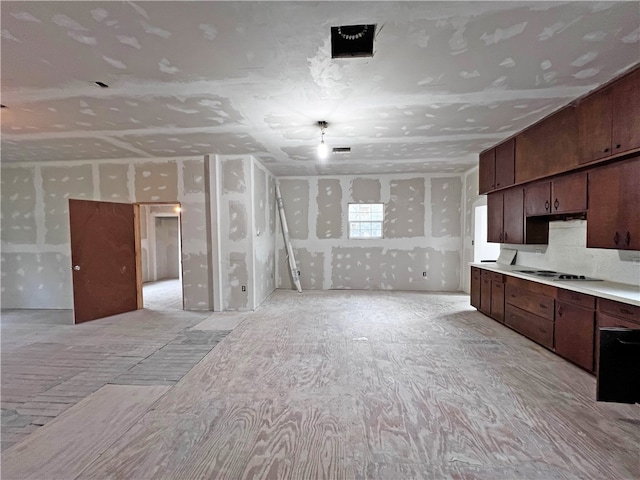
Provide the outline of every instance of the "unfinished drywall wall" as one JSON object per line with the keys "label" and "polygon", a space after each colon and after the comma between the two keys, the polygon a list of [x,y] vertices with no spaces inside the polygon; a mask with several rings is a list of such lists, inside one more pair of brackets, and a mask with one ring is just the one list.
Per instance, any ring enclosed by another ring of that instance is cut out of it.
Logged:
{"label": "unfinished drywall wall", "polygon": [[[253,240],[254,264],[253,309],[257,308],[276,288],[275,277],[275,182],[273,176],[258,162],[253,160],[253,200],[254,225]],[[274,225],[272,230],[268,225]]]}
{"label": "unfinished drywall wall", "polygon": [[482,205],[486,205],[486,195],[478,195],[478,189],[479,171],[477,166],[464,173],[464,187],[463,198],[464,204],[463,227],[463,266],[461,278],[461,289],[468,294],[470,291],[470,269],[467,264],[474,261],[474,247],[475,219],[474,210],[476,206]]}
{"label": "unfinished drywall wall", "polygon": [[157,216],[155,219],[155,225],[156,243],[155,248],[156,268],[157,280],[168,279],[176,279],[180,277],[179,264],[179,244],[178,240],[179,230],[178,216],[170,217]]}
{"label": "unfinished drywall wall", "polygon": [[2,308],[73,308],[68,218],[68,198],[77,198],[123,202],[157,202],[180,203],[182,207],[183,249],[183,279],[185,308],[193,310],[211,310],[205,206],[204,177],[204,161],[192,159],[155,161],[149,160],[43,162],[35,162],[22,165],[2,165],[2,189],[1,193],[2,215],[1,225],[2,237]]}
{"label": "unfinished drywall wall", "polygon": [[[462,175],[453,174],[404,175],[279,178],[287,219],[303,289],[383,289],[439,291],[458,291],[460,286],[462,231],[462,200],[463,182]],[[357,240],[348,238],[347,205],[351,203],[369,203],[380,202],[385,203],[384,239]],[[292,288],[284,245],[280,231],[277,236],[278,288]]]}
{"label": "unfinished drywall wall", "polygon": [[215,292],[218,296],[216,309],[236,311],[253,310],[262,303],[275,288],[275,183],[272,175],[250,155],[206,157],[209,178],[211,219],[212,256]]}

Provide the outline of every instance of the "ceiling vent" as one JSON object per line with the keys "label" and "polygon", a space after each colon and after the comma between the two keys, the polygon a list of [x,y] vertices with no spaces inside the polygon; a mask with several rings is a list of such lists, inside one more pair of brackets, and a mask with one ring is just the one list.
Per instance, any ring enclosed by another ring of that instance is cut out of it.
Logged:
{"label": "ceiling vent", "polygon": [[351,152],[351,148],[349,147],[333,147],[332,152],[332,153],[337,154],[342,154],[349,153]]}
{"label": "ceiling vent", "polygon": [[345,26],[331,27],[331,40],[332,58],[370,57],[373,56],[373,44],[375,32],[375,24],[369,25],[349,25]]}

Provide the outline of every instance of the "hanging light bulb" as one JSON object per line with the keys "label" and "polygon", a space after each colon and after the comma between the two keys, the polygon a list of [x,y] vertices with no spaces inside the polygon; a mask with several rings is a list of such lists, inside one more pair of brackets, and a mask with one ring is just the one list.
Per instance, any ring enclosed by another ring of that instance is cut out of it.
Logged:
{"label": "hanging light bulb", "polygon": [[319,145],[317,150],[318,156],[320,160],[324,160],[328,157],[329,153],[329,147],[325,144],[324,139],[325,130],[327,126],[327,121],[319,121],[318,124],[321,130],[321,141]]}

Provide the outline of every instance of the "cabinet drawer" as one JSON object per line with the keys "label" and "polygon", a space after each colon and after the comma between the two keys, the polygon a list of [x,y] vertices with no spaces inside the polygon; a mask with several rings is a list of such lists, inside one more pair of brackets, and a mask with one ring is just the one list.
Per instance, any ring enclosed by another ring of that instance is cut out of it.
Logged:
{"label": "cabinet drawer", "polygon": [[495,282],[503,283],[504,281],[504,275],[499,273],[493,272],[491,272],[491,280]]}
{"label": "cabinet drawer", "polygon": [[511,276],[507,276],[507,284],[517,287],[530,292],[538,294],[555,299],[557,295],[557,288],[554,286],[548,285],[541,283],[527,280]]}
{"label": "cabinet drawer", "polygon": [[558,300],[561,301],[589,309],[595,309],[595,297],[592,296],[563,289],[558,289]]}
{"label": "cabinet drawer", "polygon": [[549,320],[553,321],[554,317],[554,299],[543,295],[534,293],[530,291],[511,285],[507,284],[505,302],[509,304],[531,313]]}
{"label": "cabinet drawer", "polygon": [[522,334],[540,344],[550,349],[553,349],[554,322],[530,313],[514,306],[508,304],[505,314],[505,324]]}
{"label": "cabinet drawer", "polygon": [[640,328],[640,307],[628,304],[600,298],[598,301],[598,310],[599,312],[611,315],[616,316],[629,321],[633,323],[638,324],[638,328]]}

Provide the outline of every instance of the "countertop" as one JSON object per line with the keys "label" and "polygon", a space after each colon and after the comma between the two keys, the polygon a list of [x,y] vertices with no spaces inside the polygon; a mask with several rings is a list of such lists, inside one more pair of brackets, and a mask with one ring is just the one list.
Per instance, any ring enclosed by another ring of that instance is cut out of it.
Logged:
{"label": "countertop", "polygon": [[505,265],[492,262],[485,263],[471,263],[470,265],[478,268],[500,273],[508,274],[515,277],[585,294],[608,299],[624,303],[640,306],[640,285],[636,285],[613,282],[604,280],[600,281],[573,281],[569,280],[555,281],[516,272],[513,270],[538,270],[541,268],[522,266],[524,265]]}

